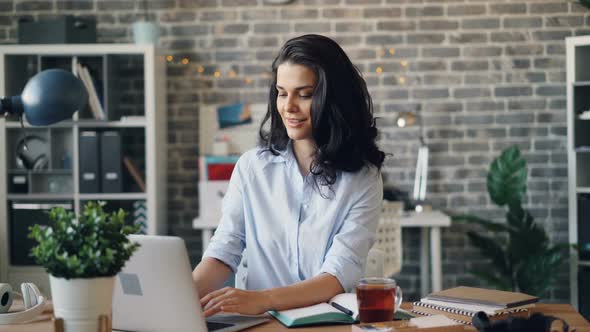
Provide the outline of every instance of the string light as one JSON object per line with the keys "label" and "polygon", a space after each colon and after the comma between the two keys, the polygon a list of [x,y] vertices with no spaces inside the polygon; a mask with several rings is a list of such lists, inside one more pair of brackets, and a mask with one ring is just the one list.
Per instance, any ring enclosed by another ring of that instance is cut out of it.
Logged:
{"label": "string light", "polygon": [[377,67],[376,69],[376,73],[379,74],[381,74],[383,71],[382,67]]}
{"label": "string light", "polygon": [[391,55],[395,55],[395,49],[394,48],[390,48],[389,50],[389,54]]}
{"label": "string light", "polygon": [[404,60],[403,60],[400,62],[401,66],[406,67],[408,66],[408,61]]}
{"label": "string light", "polygon": [[406,78],[404,76],[400,76],[398,80],[401,85],[402,83],[402,85],[406,83]]}
{"label": "string light", "polygon": [[185,57],[185,58],[182,59],[181,62],[183,65],[187,65],[189,63],[189,59]]}
{"label": "string light", "polygon": [[250,84],[254,81],[250,78],[247,78],[243,81],[247,84]]}
{"label": "string light", "polygon": [[234,70],[230,70],[228,73],[228,77],[233,78],[234,78],[238,75],[237,74]]}
{"label": "string light", "polygon": [[174,58],[173,55],[167,55],[166,57],[166,61],[171,62],[175,59]]}
{"label": "string light", "polygon": [[199,65],[197,69],[198,74],[199,73],[203,73],[205,69],[204,68],[203,66]]}
{"label": "string light", "polygon": [[215,71],[214,73],[214,77],[218,78],[221,77],[221,73],[219,71]]}

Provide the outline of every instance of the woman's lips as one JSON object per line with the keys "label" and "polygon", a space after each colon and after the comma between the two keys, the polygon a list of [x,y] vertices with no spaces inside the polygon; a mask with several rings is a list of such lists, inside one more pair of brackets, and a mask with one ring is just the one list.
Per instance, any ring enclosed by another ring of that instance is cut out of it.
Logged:
{"label": "woman's lips", "polygon": [[288,123],[289,127],[296,128],[300,127],[304,124],[305,120],[295,119],[287,119],[287,125]]}

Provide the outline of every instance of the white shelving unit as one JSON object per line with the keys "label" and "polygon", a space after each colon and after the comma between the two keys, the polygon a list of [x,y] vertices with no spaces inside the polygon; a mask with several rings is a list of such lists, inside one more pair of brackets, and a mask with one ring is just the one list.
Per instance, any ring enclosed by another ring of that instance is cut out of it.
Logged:
{"label": "white shelving unit", "polygon": [[590,64],[590,36],[581,36],[566,38],[567,82],[567,117],[568,139],[568,171],[569,193],[569,235],[570,243],[579,245],[580,251],[571,250],[570,269],[571,300],[573,304],[586,318],[590,318],[590,116]]}
{"label": "white shelving unit", "polygon": [[[11,203],[18,202],[24,204],[40,204],[69,203],[77,214],[86,200],[103,200],[118,206],[129,206],[134,201],[144,201],[147,212],[147,234],[162,234],[166,232],[166,140],[166,73],[164,56],[152,45],[118,44],[74,44],[69,45],[10,45],[0,46],[0,96],[18,95],[29,78],[41,70],[52,68],[72,69],[74,61],[86,60],[100,68],[98,79],[102,79],[103,105],[108,116],[108,120],[95,120],[87,110],[77,112],[71,121],[64,121],[48,127],[33,127],[25,122],[25,130],[48,136],[49,155],[56,150],[64,154],[71,153],[70,167],[65,167],[65,162],[57,166],[59,158],[51,155],[47,169],[39,171],[14,168],[15,139],[22,131],[20,122],[0,118],[0,281],[16,285],[28,280],[36,283],[49,294],[48,277],[41,267],[11,264],[11,225],[19,221],[11,220]],[[84,130],[109,131],[113,130],[121,133],[123,150],[126,146],[126,137],[131,137],[131,141],[127,146],[136,146],[134,151],[139,157],[147,191],[132,190],[115,193],[81,193],[79,175],[79,133]],[[9,174],[21,174],[28,177],[28,191],[13,193]],[[63,192],[47,189],[45,182],[52,177],[60,177],[69,184]],[[123,84],[131,92],[114,87]]]}

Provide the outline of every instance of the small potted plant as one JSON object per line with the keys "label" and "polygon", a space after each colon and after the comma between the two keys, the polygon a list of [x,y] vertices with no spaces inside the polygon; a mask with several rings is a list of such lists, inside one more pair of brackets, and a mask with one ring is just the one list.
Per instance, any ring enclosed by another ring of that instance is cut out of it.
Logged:
{"label": "small potted plant", "polygon": [[89,202],[83,207],[82,215],[77,218],[74,213],[61,207],[52,208],[49,213],[50,225],[46,226],[36,225],[30,228],[29,237],[39,243],[31,249],[31,254],[39,265],[43,266],[50,275],[50,281],[55,317],[64,319],[65,332],[84,331],[98,331],[99,316],[104,315],[111,318],[112,300],[115,277],[140,244],[130,242],[127,235],[138,232],[139,226],[127,226],[124,221],[126,214],[121,208],[118,212],[107,213],[103,210],[104,202]]}

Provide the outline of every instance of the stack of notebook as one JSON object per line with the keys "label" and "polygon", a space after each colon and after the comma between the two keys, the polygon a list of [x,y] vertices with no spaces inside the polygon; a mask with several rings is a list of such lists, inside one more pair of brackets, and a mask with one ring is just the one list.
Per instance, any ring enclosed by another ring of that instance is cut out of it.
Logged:
{"label": "stack of notebook", "polygon": [[527,295],[527,294],[461,286],[454,288],[433,293],[423,298],[418,302],[414,302],[412,311],[417,314],[426,316],[442,314],[463,324],[470,324],[474,315],[478,312],[482,311],[487,314],[490,320],[495,320],[504,319],[510,316],[529,317],[529,309],[533,307],[538,300],[538,297]]}

